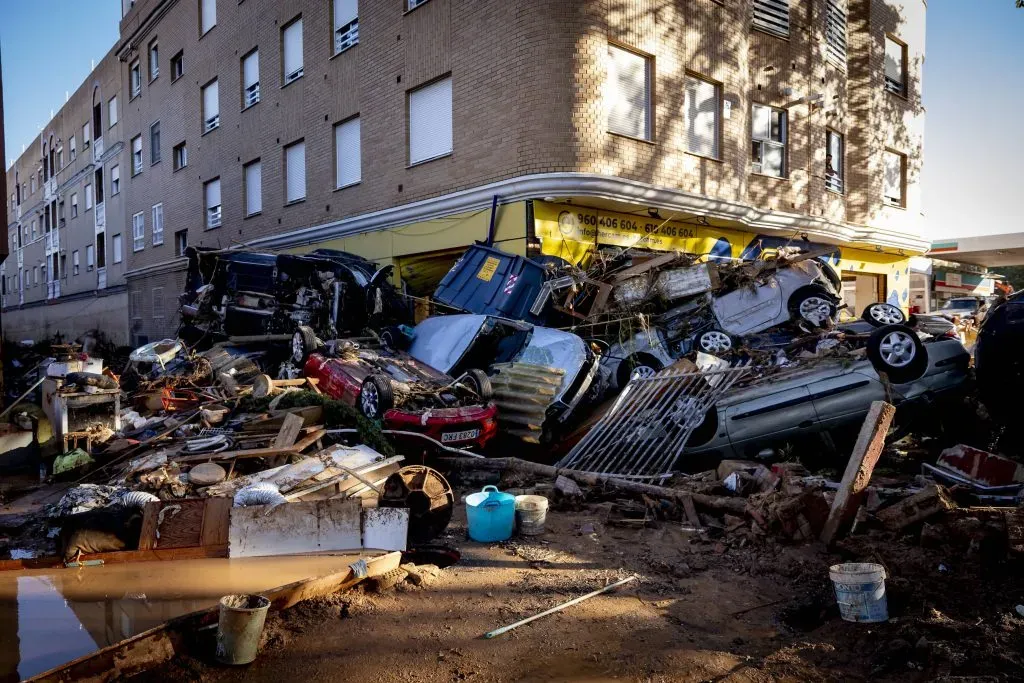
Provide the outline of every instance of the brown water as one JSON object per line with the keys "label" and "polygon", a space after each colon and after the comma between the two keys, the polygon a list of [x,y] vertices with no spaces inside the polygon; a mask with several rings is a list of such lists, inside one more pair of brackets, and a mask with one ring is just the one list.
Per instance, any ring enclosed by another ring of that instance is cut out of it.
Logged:
{"label": "brown water", "polygon": [[338,572],[357,559],[356,555],[315,556],[192,560],[115,564],[95,567],[0,572],[0,683],[27,678],[161,624],[174,617],[215,605],[223,595],[235,593],[256,593],[306,578]]}

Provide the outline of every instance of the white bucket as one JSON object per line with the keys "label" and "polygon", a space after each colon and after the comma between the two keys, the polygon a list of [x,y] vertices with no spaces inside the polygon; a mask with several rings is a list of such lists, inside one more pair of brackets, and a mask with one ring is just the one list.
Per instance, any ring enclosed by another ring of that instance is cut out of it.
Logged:
{"label": "white bucket", "polygon": [[847,621],[864,623],[883,622],[888,620],[887,601],[885,590],[886,571],[882,565],[871,563],[844,563],[831,566],[829,572],[842,618]]}
{"label": "white bucket", "polygon": [[539,535],[543,533],[548,505],[548,498],[538,495],[517,495],[515,499],[515,515],[519,534],[527,536]]}

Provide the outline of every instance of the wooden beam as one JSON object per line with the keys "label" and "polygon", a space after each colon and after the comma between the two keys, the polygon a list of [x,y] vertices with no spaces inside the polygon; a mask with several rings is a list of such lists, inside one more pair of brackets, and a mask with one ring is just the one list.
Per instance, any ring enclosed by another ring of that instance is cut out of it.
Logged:
{"label": "wooden beam", "polygon": [[895,412],[895,406],[883,401],[874,401],[871,405],[858,436],[838,490],[835,496],[829,516],[820,535],[820,541],[830,545],[844,525],[852,521],[859,503],[860,495],[868,485],[874,468],[883,450],[887,433]]}
{"label": "wooden beam", "polygon": [[[166,549],[130,550],[102,553],[83,554],[80,559],[81,562],[100,560],[105,564],[114,564],[132,562],[158,561],[216,558],[227,558],[229,546],[225,543],[216,545]],[[17,560],[0,560],[0,571],[58,568],[64,567],[63,558],[56,556]]]}

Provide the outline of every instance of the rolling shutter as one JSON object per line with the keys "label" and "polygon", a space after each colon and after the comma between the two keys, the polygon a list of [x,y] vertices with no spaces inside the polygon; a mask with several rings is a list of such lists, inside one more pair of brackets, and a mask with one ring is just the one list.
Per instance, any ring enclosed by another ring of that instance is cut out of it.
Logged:
{"label": "rolling shutter", "polygon": [[608,72],[606,85],[607,131],[643,139],[650,139],[650,72],[648,59],[640,55],[614,46],[608,46]]}
{"label": "rolling shutter", "polygon": [[334,32],[345,27],[357,18],[358,14],[358,5],[357,0],[334,0]]}
{"label": "rolling shutter", "polygon": [[688,75],[685,88],[686,92],[685,112],[687,136],[687,150],[695,154],[717,158],[719,153],[718,132],[720,106],[718,85]]}
{"label": "rolling shutter", "polygon": [[259,80],[259,54],[257,50],[246,56],[243,62],[243,88],[247,89],[254,85],[258,84]]}
{"label": "rolling shutter", "polygon": [[452,152],[453,146],[452,116],[452,80],[448,77],[417,89],[409,93],[409,162],[415,163],[438,157]]}
{"label": "rolling shutter", "polygon": [[246,215],[252,215],[261,211],[262,205],[261,197],[262,183],[261,162],[258,161],[245,166],[245,179]]}
{"label": "rolling shutter", "polygon": [[753,14],[752,21],[753,27],[780,36],[789,36],[790,31],[789,0],[753,0]]}
{"label": "rolling shutter", "polygon": [[200,0],[201,10],[201,33],[205,33],[211,29],[216,23],[216,0]]}
{"label": "rolling shutter", "polygon": [[360,119],[357,117],[335,126],[336,172],[336,187],[339,188],[360,182],[361,178],[361,153],[360,136],[361,128]]}
{"label": "rolling shutter", "polygon": [[283,56],[284,82],[287,83],[302,75],[303,67],[303,41],[302,32],[303,24],[301,18],[284,29],[283,34]]}
{"label": "rolling shutter", "polygon": [[305,198],[306,192],[305,142],[298,142],[286,148],[286,201],[291,202]]}
{"label": "rolling shutter", "polygon": [[826,7],[826,55],[829,60],[841,68],[845,68],[847,60],[847,19],[844,7],[844,0],[827,0]]}

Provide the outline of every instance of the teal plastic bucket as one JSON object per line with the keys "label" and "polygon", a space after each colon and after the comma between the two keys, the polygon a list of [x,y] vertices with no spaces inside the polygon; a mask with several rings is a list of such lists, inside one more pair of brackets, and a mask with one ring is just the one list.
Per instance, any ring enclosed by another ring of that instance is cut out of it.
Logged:
{"label": "teal plastic bucket", "polygon": [[501,492],[494,485],[487,485],[479,492],[468,495],[466,499],[468,527],[469,535],[472,540],[480,542],[504,541],[510,538],[513,532],[515,520],[515,495]]}
{"label": "teal plastic bucket", "polygon": [[841,616],[845,621],[867,623],[888,621],[887,602],[885,590],[886,571],[882,565],[871,563],[845,563],[830,566],[830,574]]}

